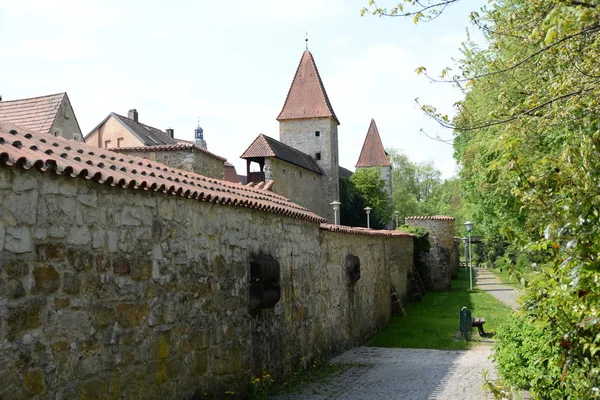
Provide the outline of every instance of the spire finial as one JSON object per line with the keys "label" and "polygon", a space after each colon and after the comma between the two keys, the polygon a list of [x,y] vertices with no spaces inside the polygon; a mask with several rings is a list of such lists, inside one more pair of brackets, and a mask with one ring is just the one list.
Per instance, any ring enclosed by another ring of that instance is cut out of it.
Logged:
{"label": "spire finial", "polygon": [[305,32],[305,41],[306,49],[308,52],[308,34],[306,30]]}

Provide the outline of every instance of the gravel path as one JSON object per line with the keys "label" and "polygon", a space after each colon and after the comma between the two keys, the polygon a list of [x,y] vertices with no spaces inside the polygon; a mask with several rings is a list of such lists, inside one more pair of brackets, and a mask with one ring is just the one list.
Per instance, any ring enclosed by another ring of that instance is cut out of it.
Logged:
{"label": "gravel path", "polygon": [[[487,370],[491,379],[496,378],[496,370],[490,358],[491,348],[490,344],[484,344],[465,351],[453,351],[418,349],[405,349],[360,347],[352,349],[333,359],[332,363],[345,364],[349,367],[342,372],[323,381],[308,386],[298,393],[279,396],[272,398],[279,400],[312,400],[335,399],[362,400],[372,399],[383,400],[427,400],[431,399],[444,400],[480,400],[493,398],[482,390],[482,371]],[[482,268],[475,268],[476,287],[488,293],[516,310],[519,293],[516,289],[503,284],[490,272]]]}
{"label": "gravel path", "polygon": [[518,306],[517,300],[520,294],[516,288],[501,283],[496,276],[485,268],[474,268],[474,272],[476,275],[476,286],[480,289],[490,294],[505,304],[516,310]]}
{"label": "gravel path", "polygon": [[308,400],[341,399],[363,400],[372,399],[396,399],[409,400],[446,399],[450,400],[463,399],[487,399],[482,389],[482,373],[484,369],[490,371],[490,377],[495,377],[494,365],[488,358],[490,351],[489,346],[481,346],[467,351],[454,351],[411,349],[399,349],[360,347],[350,350],[332,360],[333,363],[340,363],[352,365],[343,373],[321,382],[308,386],[300,393],[275,397],[279,400],[304,399]]}

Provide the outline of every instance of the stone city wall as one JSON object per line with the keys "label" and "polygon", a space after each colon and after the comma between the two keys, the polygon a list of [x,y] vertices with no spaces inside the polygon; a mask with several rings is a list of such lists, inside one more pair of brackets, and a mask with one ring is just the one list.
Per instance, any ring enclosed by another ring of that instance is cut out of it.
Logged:
{"label": "stone city wall", "polygon": [[454,234],[454,218],[443,216],[434,216],[426,217],[406,217],[405,221],[406,225],[420,227],[426,229],[429,233],[429,240],[431,247],[430,251],[424,257],[423,262],[425,266],[425,271],[420,271],[426,288],[436,290],[445,290],[451,288],[451,279],[455,257]]}
{"label": "stone city wall", "polygon": [[195,149],[170,150],[166,151],[150,151],[152,147],[148,147],[148,151],[141,151],[121,150],[118,152],[131,156],[145,158],[165,164],[171,167],[181,169],[203,175],[204,176],[219,179],[223,179],[224,175],[224,160],[204,151]]}
{"label": "stone city wall", "polygon": [[274,183],[270,190],[292,200],[293,202],[306,208],[320,216],[325,216],[327,211],[323,209],[321,193],[321,189],[322,175],[279,159],[273,157],[265,158],[265,165],[264,169],[265,177],[265,182],[274,181]]}
{"label": "stone city wall", "polygon": [[[234,396],[241,399],[251,378],[267,371],[280,381],[318,358],[328,358],[369,338],[390,321],[390,284],[405,292],[406,272],[412,261],[412,238],[408,236],[372,236],[328,231],[311,222],[247,208],[214,204],[147,191],[125,189],[39,171],[0,167],[0,383],[0,398],[105,399],[111,398],[180,399],[205,396],[222,399],[226,390],[235,392]],[[250,261],[259,254],[271,255],[280,263],[281,298],[275,307],[249,313]],[[353,284],[345,268],[348,254],[360,257],[360,279]]]}

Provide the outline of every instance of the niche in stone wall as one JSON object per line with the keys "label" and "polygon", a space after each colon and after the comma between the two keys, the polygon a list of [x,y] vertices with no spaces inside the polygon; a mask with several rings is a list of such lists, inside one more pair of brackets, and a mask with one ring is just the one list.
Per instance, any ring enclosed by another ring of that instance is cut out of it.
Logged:
{"label": "niche in stone wall", "polygon": [[263,309],[272,308],[277,304],[281,297],[280,280],[280,266],[278,261],[272,257],[267,255],[261,255],[253,258],[250,262],[250,297],[249,304],[251,313]]}
{"label": "niche in stone wall", "polygon": [[359,257],[352,255],[346,255],[346,269],[351,282],[354,283],[360,279],[361,275],[360,265],[360,261]]}

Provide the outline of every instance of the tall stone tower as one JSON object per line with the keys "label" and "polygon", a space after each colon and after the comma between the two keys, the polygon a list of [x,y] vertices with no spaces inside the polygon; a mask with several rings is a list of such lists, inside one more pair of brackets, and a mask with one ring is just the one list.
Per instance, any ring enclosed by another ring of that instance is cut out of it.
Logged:
{"label": "tall stone tower", "polygon": [[307,49],[302,56],[282,110],[277,118],[280,126],[280,141],[300,151],[313,157],[323,173],[322,186],[322,205],[320,214],[332,223],[334,219],[333,210],[329,203],[339,200],[339,173],[338,130],[339,122],[334,112],[312,55]]}
{"label": "tall stone tower", "polygon": [[365,168],[378,168],[381,176],[385,183],[385,188],[391,203],[392,199],[392,165],[388,158],[384,148],[374,119],[372,119],[358,160],[356,165],[356,169]]}

